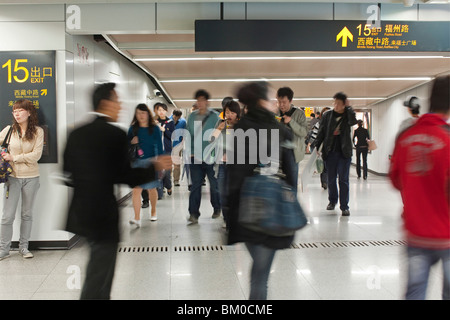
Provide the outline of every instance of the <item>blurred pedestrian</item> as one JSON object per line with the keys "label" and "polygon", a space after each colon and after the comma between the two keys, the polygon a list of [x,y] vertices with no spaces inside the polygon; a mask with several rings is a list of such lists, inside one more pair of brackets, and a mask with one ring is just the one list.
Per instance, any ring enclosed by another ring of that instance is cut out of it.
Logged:
{"label": "blurred pedestrian", "polygon": [[[153,160],[160,155],[164,154],[163,150],[162,137],[161,131],[155,122],[147,105],[139,103],[135,109],[135,113],[128,131],[128,141],[130,145],[137,145],[141,153],[132,161],[131,168],[148,168]],[[140,214],[141,208],[140,201],[142,193],[146,192],[151,205],[151,210],[150,221],[157,221],[157,216],[156,209],[158,197],[157,189],[160,184],[159,178],[155,180],[135,186],[132,191],[132,200],[134,211],[134,219],[128,221],[140,228],[141,224]]]}
{"label": "blurred pedestrian", "polygon": [[396,142],[391,164],[389,175],[394,187],[400,191],[404,206],[403,212],[404,228],[406,232],[408,263],[408,281],[405,299],[425,299],[429,273],[431,266],[442,260],[443,276],[443,284],[442,299],[450,300],[450,162],[450,127],[447,122],[450,116],[450,76],[437,77],[433,84],[430,100],[430,113],[422,115],[412,127],[401,133]]}
{"label": "blurred pedestrian", "polygon": [[225,119],[221,121],[213,135],[217,138],[219,134],[222,134],[222,141],[223,157],[221,163],[219,163],[218,172],[218,177],[217,177],[220,196],[221,201],[222,213],[224,221],[224,227],[226,227],[228,217],[227,192],[228,181],[227,178],[227,163],[226,152],[227,140],[232,136],[230,131],[238,122],[240,120],[241,110],[239,103],[235,101],[231,98],[223,107],[223,114],[225,115]]}
{"label": "blurred pedestrian", "polygon": [[[261,156],[271,155],[272,158],[279,159],[284,152],[280,149],[288,129],[278,122],[275,117],[278,108],[269,101],[269,85],[265,82],[246,84],[240,87],[236,95],[241,103],[247,106],[247,112],[239,122],[234,126],[235,134],[241,129],[251,137],[255,131],[258,142],[245,138],[245,146],[238,146],[234,137],[234,148],[232,156],[234,160],[227,163],[228,185],[227,203],[229,208],[228,214],[229,234],[228,244],[234,244],[240,242],[244,242],[252,258],[250,300],[262,300],[267,299],[267,288],[271,265],[278,249],[289,248],[293,240],[293,236],[276,237],[249,230],[239,224],[240,193],[245,179],[253,175],[260,161]],[[260,142],[264,138],[266,142],[272,141],[271,136],[276,130],[279,134],[279,141],[275,144]],[[291,173],[293,168],[286,168],[286,163],[281,160],[283,174]],[[242,156],[238,154],[240,149],[245,151],[244,163],[239,163],[238,159]],[[257,149],[257,154],[248,154],[253,147]],[[266,150],[260,149],[264,146]]]}
{"label": "blurred pedestrian", "polygon": [[[186,121],[182,116],[182,112],[179,110],[174,110],[172,116],[173,122],[174,120],[175,130],[180,129],[185,129],[186,127]],[[179,180],[180,182],[181,168],[181,164],[178,164],[174,163],[173,176],[174,182],[174,186],[180,186]],[[177,140],[172,142],[173,144],[172,143],[173,151],[181,142],[182,144],[183,137],[181,137]],[[178,154],[179,158],[182,159],[182,151],[181,148]]]}
{"label": "blurred pedestrian", "polygon": [[171,156],[163,156],[158,158],[150,164],[149,168],[131,168],[128,153],[128,144],[126,132],[110,123],[117,121],[121,107],[114,83],[104,83],[95,89],[93,95],[93,102],[94,114],[98,116],[91,122],[76,129],[69,135],[64,154],[64,171],[71,179],[74,190],[68,213],[66,230],[73,233],[86,237],[90,248],[90,256],[86,272],[85,280],[81,294],[81,299],[109,299],[114,274],[119,236],[119,209],[114,193],[114,184],[128,184],[132,187],[157,179],[157,172],[171,166]]}
{"label": "blurred pedestrian", "polygon": [[[368,140],[370,140],[370,136],[368,130],[363,127],[363,120],[357,120],[358,128],[354,131],[353,140],[352,138],[353,143],[356,148],[356,158],[357,156],[356,166],[357,178],[360,179],[361,177],[361,155],[363,162],[363,179],[366,180],[368,175],[367,157],[368,153]],[[355,144],[355,137],[357,141]]]}
{"label": "blurred pedestrian", "polygon": [[312,129],[316,123],[320,121],[319,117],[318,116],[317,118],[315,113],[311,113],[310,116],[310,120],[308,126],[308,131],[312,130]]}
{"label": "blurred pedestrian", "polygon": [[[325,113],[322,118],[318,134],[314,145],[318,151],[323,142],[322,152],[321,153],[327,169],[329,203],[326,210],[333,210],[339,199],[342,216],[349,216],[350,214],[348,203],[349,203],[349,171],[351,162],[352,152],[351,127],[357,123],[355,112],[348,104],[347,96],[340,92],[334,95],[334,108],[330,111]],[[339,177],[339,193],[336,181]]]}
{"label": "blurred pedestrian", "polygon": [[[310,137],[307,144],[307,150],[310,150],[310,152],[313,152],[314,148],[314,143],[317,137],[322,119],[323,118],[323,114],[329,110],[331,109],[328,107],[324,107],[321,111],[318,117],[319,122],[318,120],[315,124],[311,131]],[[327,191],[328,185],[327,170],[326,166],[326,162],[323,162],[324,166],[323,170],[320,174],[320,179],[322,188]]]}
{"label": "blurred pedestrian", "polygon": [[36,109],[32,102],[28,100],[22,99],[15,102],[12,109],[13,117],[13,124],[5,128],[0,134],[0,141],[3,142],[10,129],[11,130],[8,150],[2,152],[0,156],[11,164],[13,170],[5,185],[5,189],[2,221],[1,223],[0,260],[9,257],[9,253],[13,234],[13,224],[15,219],[17,206],[21,197],[21,219],[19,245],[19,253],[25,258],[33,258],[33,254],[28,249],[30,235],[31,235],[33,215],[33,209],[37,193],[40,187],[39,178],[39,168],[38,161],[41,157],[44,143],[44,132],[38,123],[38,118]]}
{"label": "blurred pedestrian", "polygon": [[[160,103],[155,104],[156,114],[156,123],[159,127],[162,133],[163,137],[163,146],[164,154],[172,154],[172,135],[175,130],[175,127],[173,119],[167,117],[168,108],[166,104]],[[160,199],[163,195],[164,187],[167,191],[168,195],[172,195],[172,183],[171,178],[172,172],[170,168],[169,170],[165,170],[162,174],[160,187],[158,189],[158,195]]]}
{"label": "blurred pedestrian", "polygon": [[194,97],[197,101],[197,110],[192,112],[187,121],[187,129],[191,138],[191,150],[184,150],[190,153],[191,157],[189,167],[192,184],[190,188],[189,203],[189,216],[188,220],[190,224],[197,224],[200,216],[201,193],[201,189],[204,182],[205,176],[207,176],[210,184],[210,200],[214,210],[212,218],[219,218],[221,210],[220,197],[216,175],[213,164],[206,163],[204,157],[204,150],[210,144],[212,132],[217,126],[220,119],[217,112],[209,108],[208,101],[211,95],[206,91],[201,89],[196,92]]}
{"label": "blurred pedestrian", "polygon": [[400,134],[407,129],[416,123],[420,116],[420,102],[418,98],[414,96],[410,96],[403,104],[407,109],[410,116],[402,121],[399,128],[396,137],[396,140]]}

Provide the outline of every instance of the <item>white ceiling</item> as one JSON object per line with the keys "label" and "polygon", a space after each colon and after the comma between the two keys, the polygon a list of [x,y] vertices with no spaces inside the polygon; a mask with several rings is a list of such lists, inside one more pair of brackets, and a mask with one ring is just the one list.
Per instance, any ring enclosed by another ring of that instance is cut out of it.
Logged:
{"label": "white ceiling", "polygon": [[193,97],[195,90],[202,88],[210,92],[213,106],[219,106],[223,97],[233,95],[236,87],[243,81],[255,79],[267,79],[275,89],[284,86],[289,86],[294,90],[295,105],[305,107],[317,107],[330,106],[333,94],[342,90],[349,96],[354,106],[367,106],[424,83],[437,75],[450,72],[450,59],[448,53],[385,53],[381,54],[367,53],[351,53],[333,52],[329,53],[305,52],[250,52],[243,53],[233,52],[207,52],[197,53],[193,47],[194,34],[121,34],[107,36],[125,55],[131,57],[144,68],[151,72],[159,81],[164,90],[173,101],[174,105],[179,108],[190,108],[194,102]]}
{"label": "white ceiling", "polygon": [[[275,89],[286,85],[294,90],[294,102],[297,106],[310,107],[331,106],[333,94],[339,91],[346,92],[354,106],[367,106],[427,82],[433,77],[450,72],[450,52],[405,53],[303,52],[195,52],[195,39],[193,23],[197,19],[219,19],[219,2],[224,2],[228,19],[242,19],[243,2],[239,8],[239,0],[135,0],[128,2],[121,0],[77,0],[76,4],[80,5],[83,30],[65,30],[72,34],[101,34],[116,49],[154,77],[170,101],[178,108],[191,108],[194,92],[200,88],[208,90],[212,97],[211,105],[219,107],[224,96],[233,95],[235,87],[245,80],[256,80],[267,79]],[[441,6],[428,4],[443,0],[323,0],[319,1],[305,0],[246,0],[245,5],[245,16],[247,16],[247,3],[253,18],[267,19],[271,17],[278,19],[286,12],[286,8],[296,8],[297,12],[292,12],[294,17],[300,12],[300,19],[318,19],[310,15],[334,19],[336,6],[336,19],[359,19],[366,16],[366,5],[356,5],[382,3],[381,20],[399,16],[405,19],[435,19],[434,15],[440,15],[439,19],[450,20],[446,17],[450,12],[450,5],[444,9],[423,10],[425,7],[436,8]],[[0,4],[65,4],[68,8],[67,0],[0,0]],[[312,3],[299,7],[295,2]],[[327,7],[328,13],[316,12]],[[405,8],[414,2],[414,7]],[[291,7],[285,3],[295,3]],[[319,3],[329,3],[323,7]],[[421,9],[426,15],[421,16]]]}
{"label": "white ceiling", "polygon": [[[431,53],[387,52],[381,53],[329,52],[325,53],[313,52],[195,52],[195,34],[191,27],[177,31],[178,26],[176,20],[190,19],[192,13],[179,8],[190,9],[186,6],[171,6],[169,11],[157,9],[156,32],[106,32],[102,35],[117,49],[155,77],[163,90],[176,108],[190,108],[194,102],[193,95],[197,89],[205,89],[211,93],[211,106],[220,107],[222,98],[233,95],[237,86],[244,81],[267,79],[275,89],[284,86],[290,86],[294,91],[294,105],[305,107],[331,106],[333,95],[341,90],[348,95],[354,106],[364,107],[378,102],[427,82],[436,76],[450,72],[450,52]],[[413,20],[419,17],[433,20],[436,13],[443,15],[445,21],[450,8],[428,12],[428,18],[420,14],[433,1],[423,0],[386,0],[382,1],[350,0],[314,1],[315,4],[335,2],[337,19],[352,19],[366,16],[366,5],[359,6],[358,4],[386,4],[386,8],[381,6],[381,19],[390,19],[400,17]],[[286,2],[312,2],[311,0],[289,1],[262,1],[252,0],[247,2],[252,5],[252,18],[269,19],[287,18],[283,12],[287,9],[304,11],[302,19],[317,19],[311,16],[326,16],[313,11],[331,7],[329,6],[290,6]],[[189,2],[189,0],[177,1],[158,1],[158,3]],[[225,17],[227,20],[232,7],[228,5]],[[204,0],[195,2],[220,2]],[[193,10],[203,10],[200,5]],[[208,15],[200,13],[201,19]],[[236,2],[230,0],[222,2],[229,3]],[[273,2],[266,5],[257,3]],[[240,16],[235,14],[232,19]],[[409,8],[412,3],[415,7]]]}

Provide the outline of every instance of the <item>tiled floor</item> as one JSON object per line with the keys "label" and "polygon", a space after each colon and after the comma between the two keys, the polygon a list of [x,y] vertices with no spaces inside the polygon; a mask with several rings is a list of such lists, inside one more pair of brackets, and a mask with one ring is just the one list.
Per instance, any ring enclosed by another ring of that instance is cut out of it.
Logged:
{"label": "tiled floor", "polygon": [[[318,176],[300,195],[300,200],[310,217],[310,224],[296,235],[293,248],[278,252],[271,270],[268,299],[402,299],[405,285],[405,274],[406,262],[401,230],[401,198],[386,178],[370,175],[367,181],[357,180],[352,166],[350,181],[350,217],[341,217],[339,209],[334,212],[325,210],[327,203],[327,192],[320,189]],[[137,229],[127,223],[134,213],[130,205],[123,209],[122,216],[122,230],[123,240],[120,245],[112,294],[112,299],[158,299],[163,300],[194,299],[240,300],[248,298],[250,257],[243,245],[225,246],[226,235],[222,226],[222,219],[211,219],[212,208],[209,202],[209,191],[204,187],[201,208],[202,215],[198,225],[188,226],[186,221],[188,202],[188,193],[186,185],[174,188],[174,193],[157,202],[158,222],[149,221],[149,209],[144,209],[142,227]],[[0,299],[78,299],[88,254],[88,247],[81,241],[73,249],[66,251],[34,251],[35,259],[23,260],[16,251],[7,259],[0,261]],[[431,272],[427,299],[440,299],[442,287],[442,265],[436,265]]]}

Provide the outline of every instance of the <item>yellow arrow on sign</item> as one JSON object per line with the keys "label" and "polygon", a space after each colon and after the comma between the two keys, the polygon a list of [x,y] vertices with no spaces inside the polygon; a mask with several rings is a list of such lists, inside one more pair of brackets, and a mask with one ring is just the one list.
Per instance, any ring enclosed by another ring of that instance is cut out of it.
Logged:
{"label": "yellow arrow on sign", "polygon": [[342,37],[342,47],[347,47],[347,42],[349,38],[353,43],[353,34],[349,31],[347,27],[345,26],[340,32],[337,36],[336,38],[336,42],[338,42]]}
{"label": "yellow arrow on sign", "polygon": [[46,96],[47,94],[47,89],[41,89],[41,96]]}

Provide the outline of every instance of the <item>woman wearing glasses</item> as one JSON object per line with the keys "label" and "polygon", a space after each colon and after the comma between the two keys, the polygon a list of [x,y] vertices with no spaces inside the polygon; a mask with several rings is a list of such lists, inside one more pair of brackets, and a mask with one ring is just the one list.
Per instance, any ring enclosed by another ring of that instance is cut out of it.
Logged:
{"label": "woman wearing glasses", "polygon": [[19,245],[19,251],[23,258],[33,258],[33,254],[27,249],[32,227],[32,217],[34,203],[39,187],[39,170],[38,161],[41,157],[44,143],[44,132],[42,128],[38,126],[38,118],[36,109],[32,102],[28,100],[22,99],[15,102],[13,106],[13,122],[12,126],[8,126],[0,132],[0,141],[4,141],[10,129],[12,130],[10,136],[9,145],[7,150],[2,150],[1,157],[12,165],[13,171],[5,185],[3,213],[0,231],[0,261],[8,257],[13,233],[13,225],[16,211],[20,197],[22,197],[20,234]]}

